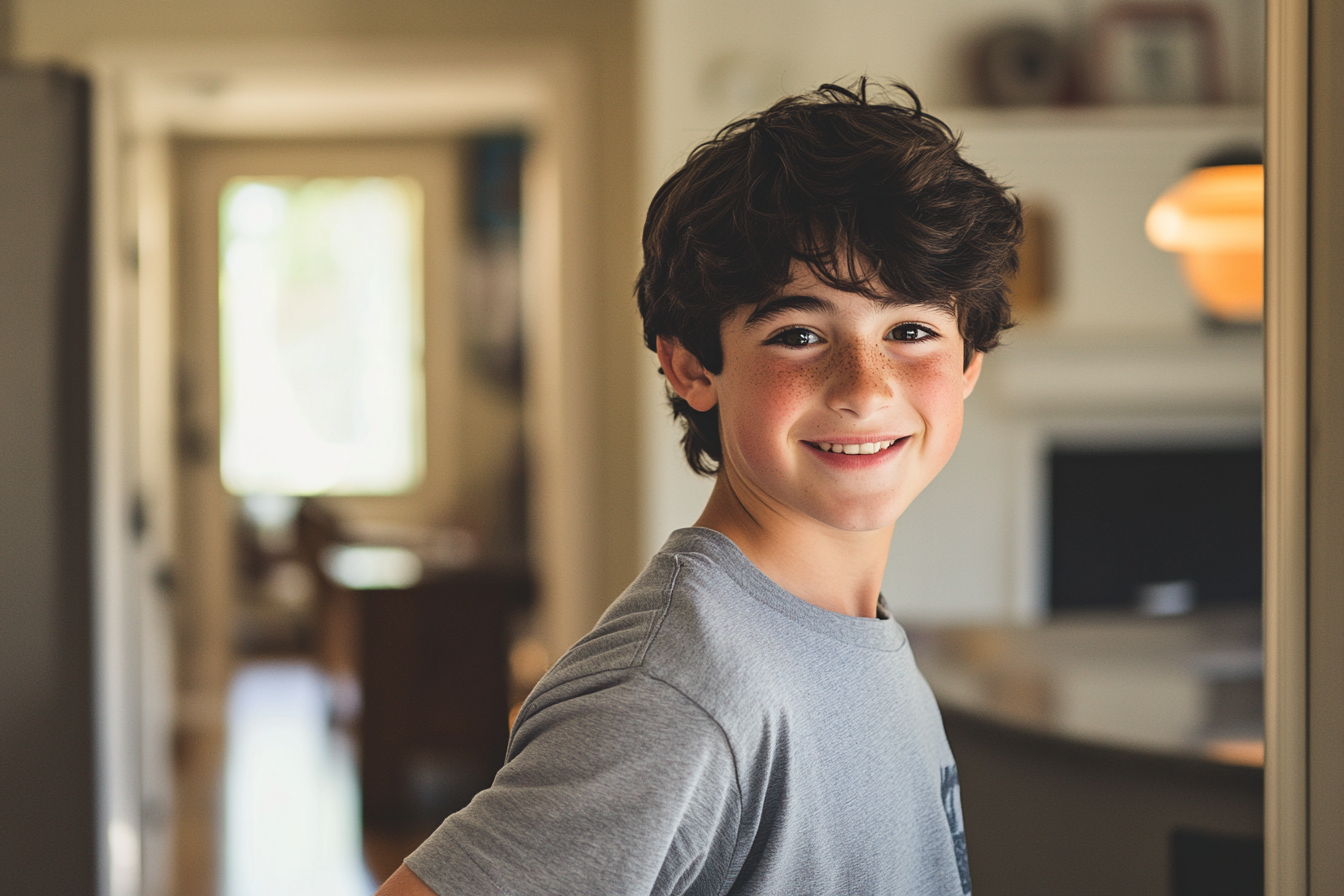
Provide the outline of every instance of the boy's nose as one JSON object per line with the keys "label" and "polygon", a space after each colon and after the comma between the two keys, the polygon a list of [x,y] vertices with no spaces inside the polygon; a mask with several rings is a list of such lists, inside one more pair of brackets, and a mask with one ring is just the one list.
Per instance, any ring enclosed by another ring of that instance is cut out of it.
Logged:
{"label": "boy's nose", "polygon": [[835,355],[827,403],[834,409],[860,419],[867,418],[890,404],[894,394],[889,361],[880,351],[868,346],[847,346]]}

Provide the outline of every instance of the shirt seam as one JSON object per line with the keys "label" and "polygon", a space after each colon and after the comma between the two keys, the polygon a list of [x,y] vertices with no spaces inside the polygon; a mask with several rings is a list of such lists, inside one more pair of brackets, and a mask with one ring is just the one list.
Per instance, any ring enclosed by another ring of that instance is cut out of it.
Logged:
{"label": "shirt seam", "polygon": [[[510,891],[502,889],[493,882],[491,873],[467,850],[460,845],[455,844],[459,853],[464,856],[477,871],[481,878],[487,882],[491,892],[500,896],[510,896]],[[425,882],[437,896],[443,896],[437,889]],[[413,873],[416,869],[410,868]]]}
{"label": "shirt seam", "polygon": [[[730,738],[720,721],[706,708],[674,684],[650,672],[642,666],[631,665],[621,668],[604,670],[568,680],[572,682],[615,672],[636,676],[661,685],[679,696],[687,703],[696,708],[703,717],[708,720],[719,733],[731,761],[737,812],[737,832],[732,853],[724,870],[722,879],[714,892],[722,895],[733,882],[731,877],[738,855],[742,848],[741,826],[744,802],[742,791],[739,761]],[[512,758],[512,737],[506,762]],[[469,855],[463,851],[479,870],[481,866]],[[522,717],[514,724],[516,732],[523,721]],[[531,714],[530,718],[551,707],[544,707],[539,712]],[[507,891],[500,891],[496,887],[496,891],[508,896]]]}
{"label": "shirt seam", "polygon": [[732,762],[735,791],[737,802],[737,835],[734,839],[734,848],[723,873],[723,878],[715,890],[716,894],[725,892],[725,886],[732,883],[730,876],[735,866],[738,853],[742,846],[741,826],[744,801],[742,793],[739,762],[731,740],[719,720],[708,710],[674,684],[645,670],[639,672],[650,680],[658,682],[679,695],[687,702],[699,710],[714,726],[719,731]]}
{"label": "shirt seam", "polygon": [[[594,676],[625,672],[641,668],[649,650],[669,612],[674,589],[679,578],[681,569],[681,561],[679,555],[673,554],[674,570],[664,591],[664,601],[663,606],[656,619],[651,623],[649,631],[637,649],[631,661],[623,665],[614,665],[574,678],[568,678],[562,684],[566,685],[581,681]],[[560,684],[544,690],[533,693],[524,702],[524,710],[511,728],[506,751],[506,758],[512,754],[514,736],[523,720],[537,715],[540,710],[531,709],[543,697]],[[563,661],[579,644],[575,644],[555,665]]]}
{"label": "shirt seam", "polygon": [[[730,738],[720,721],[706,708],[674,684],[650,672],[645,668],[631,665],[621,669],[611,669],[589,674],[569,681],[578,681],[598,675],[620,672],[642,677],[651,682],[655,682],[680,696],[686,702],[697,709],[717,730],[726,748],[732,764],[734,785],[734,793],[737,803],[737,835],[734,839],[734,848],[715,893],[725,893],[725,886],[732,883],[731,875],[742,846],[741,826],[744,801],[742,791],[739,761]],[[522,724],[521,717],[515,725],[515,731]],[[512,738],[509,746],[511,754]]]}
{"label": "shirt seam", "polygon": [[679,554],[673,554],[674,569],[664,590],[664,601],[662,609],[651,625],[648,633],[637,650],[631,666],[643,666],[646,656],[658,634],[669,613],[676,586],[679,580],[682,567],[682,561]]}

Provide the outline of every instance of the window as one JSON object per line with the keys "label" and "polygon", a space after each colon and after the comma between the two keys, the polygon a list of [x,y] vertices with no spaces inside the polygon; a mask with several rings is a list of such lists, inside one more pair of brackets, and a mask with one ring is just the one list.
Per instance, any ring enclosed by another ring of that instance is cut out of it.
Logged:
{"label": "window", "polygon": [[220,331],[222,403],[221,467],[225,486],[234,494],[403,494],[420,482],[424,466],[424,393],[422,295],[423,195],[415,179],[397,178],[234,178],[225,186],[220,199]]}

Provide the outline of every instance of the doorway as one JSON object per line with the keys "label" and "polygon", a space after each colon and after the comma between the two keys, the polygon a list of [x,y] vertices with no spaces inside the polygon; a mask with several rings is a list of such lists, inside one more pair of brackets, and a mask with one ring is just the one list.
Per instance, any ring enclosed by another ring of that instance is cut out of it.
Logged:
{"label": "doorway", "polygon": [[[520,335],[521,134],[390,140],[177,140],[173,149],[178,214],[176,327],[177,471],[175,893],[246,892],[248,881],[290,879],[353,892],[367,889],[358,851],[359,800],[350,800],[357,753],[363,752],[363,815],[372,821],[372,881],[386,877],[435,815],[448,814],[489,781],[503,753],[508,691],[525,693],[545,668],[545,647],[532,635]],[[442,647],[467,630],[434,700],[414,700],[424,678],[390,673],[427,626]],[[391,582],[368,562],[402,556],[417,569]],[[270,778],[293,781],[329,765],[332,773],[301,788],[265,788]],[[507,682],[508,648],[521,659]],[[360,725],[366,700],[377,725]],[[295,720],[306,717],[316,726],[300,735]],[[310,828],[338,832],[315,842]]]}
{"label": "doorway", "polygon": [[[243,503],[220,487],[218,470],[190,472],[182,454],[213,446],[188,424],[220,421],[201,388],[190,419],[178,412],[190,404],[177,363],[189,265],[176,253],[184,221],[177,215],[176,168],[189,144],[280,151],[281,141],[373,151],[393,143],[440,153],[468,134],[528,134],[521,200],[524,227],[517,236],[522,355],[528,359],[514,388],[527,440],[526,567],[534,571],[537,649],[521,652],[534,668],[586,630],[593,614],[595,475],[587,446],[595,439],[592,405],[592,320],[590,191],[584,190],[589,96],[584,76],[567,52],[546,48],[415,46],[294,47],[236,52],[226,47],[109,52],[100,56],[99,231],[100,258],[99,442],[99,650],[101,813],[109,894],[169,892],[176,808],[170,771],[189,738],[173,738],[182,720],[214,732],[196,740],[221,759],[227,650],[197,652],[175,642],[172,623],[192,576],[208,578],[209,566],[185,569],[186,540],[200,536],[174,515],[201,510],[177,492],[191,476],[214,478],[202,491],[226,520],[240,518]],[[299,520],[340,509],[352,518],[377,519],[368,502],[409,510],[413,498],[347,496],[307,501]],[[173,666],[189,666],[213,686],[213,699],[176,700],[169,685]],[[356,547],[406,536],[406,526],[383,519],[373,533],[356,525]],[[425,466],[424,490],[447,496],[455,487]],[[202,555],[228,578],[228,547]],[[438,162],[442,180],[466,160],[459,148],[456,161]],[[456,400],[467,407],[469,390],[458,382]],[[196,287],[214,290],[210,277],[197,274]],[[427,443],[436,424],[430,412],[424,420]],[[131,506],[133,527],[123,525],[122,508]],[[218,587],[212,613],[222,613]]]}

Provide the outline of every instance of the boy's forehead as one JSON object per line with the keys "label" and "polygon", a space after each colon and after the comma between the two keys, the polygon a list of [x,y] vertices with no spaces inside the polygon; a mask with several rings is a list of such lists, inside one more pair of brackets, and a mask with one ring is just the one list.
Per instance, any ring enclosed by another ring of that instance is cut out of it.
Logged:
{"label": "boy's forehead", "polygon": [[[790,278],[775,295],[759,303],[756,308],[778,299],[818,289],[835,293],[858,295],[882,306],[908,305],[922,305],[950,310],[954,304],[954,297],[913,297],[901,294],[894,290],[877,275],[879,266],[864,256],[841,254],[821,263],[821,267],[798,258],[791,259]],[[850,284],[856,288],[844,288]]]}

